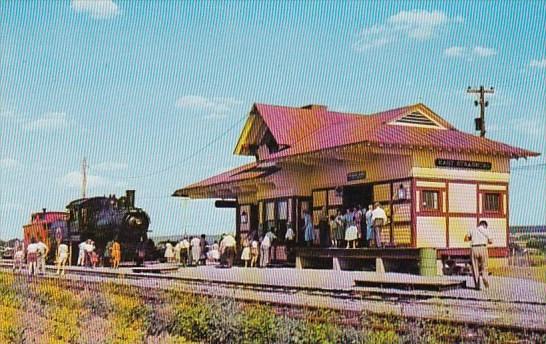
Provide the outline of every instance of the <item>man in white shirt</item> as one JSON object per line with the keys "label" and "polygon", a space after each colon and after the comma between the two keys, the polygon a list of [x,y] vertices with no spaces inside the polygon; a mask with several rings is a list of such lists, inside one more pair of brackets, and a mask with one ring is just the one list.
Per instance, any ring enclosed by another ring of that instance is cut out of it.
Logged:
{"label": "man in white shirt", "polygon": [[487,273],[488,253],[487,244],[491,244],[491,239],[487,230],[488,224],[485,220],[481,220],[477,228],[470,228],[465,238],[465,241],[471,241],[471,257],[473,278],[476,290],[481,290],[480,276],[483,280],[483,284],[487,289],[489,285],[487,278],[488,272]]}
{"label": "man in white shirt", "polygon": [[385,211],[381,208],[380,203],[376,202],[374,206],[375,206],[375,208],[372,212],[372,221],[374,229],[374,235],[376,246],[378,248],[382,247],[381,238],[381,233],[383,225],[387,223],[387,217]]}
{"label": "man in white shirt", "polygon": [[95,247],[91,239],[88,239],[85,244],[84,247],[85,256],[84,263],[85,266],[92,266],[92,255],[95,248]]}
{"label": "man in white shirt", "polygon": [[37,259],[37,267],[38,273],[44,275],[46,272],[46,259],[49,252],[49,249],[47,245],[40,240],[37,244],[36,242],[38,258]]}
{"label": "man in white shirt", "polygon": [[28,271],[29,275],[36,275],[37,273],[37,258],[38,252],[37,254],[38,248],[35,238],[31,238],[31,242],[27,247],[27,255]]}
{"label": "man in white shirt", "polygon": [[58,246],[57,253],[57,274],[64,275],[65,273],[65,269],[68,258],[69,253],[69,249],[68,245],[64,242],[63,242]]}
{"label": "man in white shirt", "polygon": [[85,262],[85,251],[86,241],[82,241],[78,246],[79,250],[77,264],[79,266],[83,266]]}
{"label": "man in white shirt", "polygon": [[226,234],[228,235],[225,235],[220,244],[220,251],[222,255],[224,261],[226,265],[226,267],[231,268],[233,264],[233,262],[235,255],[235,251],[236,241],[234,237],[230,234]]}

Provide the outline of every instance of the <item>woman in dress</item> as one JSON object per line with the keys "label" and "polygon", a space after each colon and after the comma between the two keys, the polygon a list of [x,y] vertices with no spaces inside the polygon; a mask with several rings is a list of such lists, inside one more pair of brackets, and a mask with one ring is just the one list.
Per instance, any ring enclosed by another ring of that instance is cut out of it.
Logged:
{"label": "woman in dress", "polygon": [[258,259],[260,247],[259,246],[259,242],[256,240],[252,240],[250,250],[251,259],[250,264],[251,267],[256,267],[256,266]]}
{"label": "woman in dress", "polygon": [[116,240],[112,243],[111,251],[112,267],[116,269],[119,268],[119,264],[121,259],[121,248],[120,243]]}
{"label": "woman in dress", "polygon": [[343,239],[344,241],[345,239],[345,229],[344,218],[341,210],[339,209],[338,208],[337,213],[337,214],[335,218],[336,225],[336,230],[334,234],[336,240],[337,246],[337,247],[341,247]]}
{"label": "woman in dress", "polygon": [[312,220],[308,210],[304,210],[304,238],[307,246],[311,247],[315,238],[314,230]]}
{"label": "woman in dress", "polygon": [[241,260],[243,260],[245,264],[244,266],[245,268],[248,267],[250,259],[251,259],[251,253],[250,244],[248,240],[249,239],[245,239],[243,243],[243,248],[241,256]]}
{"label": "woman in dress", "polygon": [[166,259],[167,263],[173,263],[174,259],[174,252],[172,244],[169,242],[167,242],[165,246],[166,247],[165,250],[164,256]]}
{"label": "woman in dress", "polygon": [[220,254],[218,241],[214,241],[209,252],[207,252],[208,261],[213,264],[215,264],[219,262],[220,258]]}
{"label": "woman in dress", "polygon": [[197,237],[193,237],[190,241],[191,246],[192,264],[198,265],[199,263],[200,258],[201,254],[200,249],[200,242],[201,242],[200,238],[196,236]]}
{"label": "woman in dress", "polygon": [[348,208],[344,218],[346,225],[345,240],[347,241],[347,245],[346,247],[347,249],[351,247],[352,245],[352,248],[356,248],[356,241],[358,238],[358,231],[354,221],[354,210],[350,208]]}
{"label": "woman in dress", "polygon": [[18,240],[15,243],[14,249],[14,253],[13,268],[12,267],[13,272],[21,272],[23,267],[25,255],[24,252],[24,244]]}

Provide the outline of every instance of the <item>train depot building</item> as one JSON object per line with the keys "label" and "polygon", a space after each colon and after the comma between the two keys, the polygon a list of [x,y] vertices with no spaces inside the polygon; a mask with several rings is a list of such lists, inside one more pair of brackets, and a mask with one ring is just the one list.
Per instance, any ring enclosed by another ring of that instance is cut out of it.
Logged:
{"label": "train depot building", "polygon": [[[285,261],[284,234],[289,224],[295,231],[299,245],[303,243],[303,211],[309,209],[316,227],[324,206],[333,215],[337,210],[358,205],[364,207],[379,201],[390,220],[382,231],[382,241],[389,247],[374,254],[382,254],[390,248],[404,252],[409,249],[434,248],[438,257],[469,255],[469,243],[464,242],[465,234],[481,220],[487,220],[493,243],[489,246],[490,264],[504,263],[509,254],[508,244],[510,160],[540,155],[534,152],[460,131],[422,103],[373,114],[365,115],[335,112],[322,105],[308,105],[301,108],[259,104],[255,104],[249,114],[234,151],[238,155],[256,157],[253,162],[177,190],[173,196],[201,199],[206,198],[232,200],[236,208],[236,233],[239,245],[250,232],[262,234],[265,228],[274,228],[278,238],[273,255],[277,261]],[[348,249],[311,249],[318,260],[332,254],[324,252],[352,251]],[[302,258],[306,249],[301,248]]]}

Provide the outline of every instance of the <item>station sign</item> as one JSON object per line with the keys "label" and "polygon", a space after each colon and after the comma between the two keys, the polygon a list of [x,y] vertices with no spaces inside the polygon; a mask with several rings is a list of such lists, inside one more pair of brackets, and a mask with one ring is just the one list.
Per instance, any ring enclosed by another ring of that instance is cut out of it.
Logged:
{"label": "station sign", "polygon": [[468,169],[487,170],[491,170],[492,166],[491,162],[471,161],[464,160],[442,159],[436,159],[434,164],[438,167],[457,168]]}
{"label": "station sign", "polygon": [[357,171],[353,172],[349,172],[347,175],[347,180],[348,182],[357,180],[361,180],[366,178],[366,172],[364,171]]}

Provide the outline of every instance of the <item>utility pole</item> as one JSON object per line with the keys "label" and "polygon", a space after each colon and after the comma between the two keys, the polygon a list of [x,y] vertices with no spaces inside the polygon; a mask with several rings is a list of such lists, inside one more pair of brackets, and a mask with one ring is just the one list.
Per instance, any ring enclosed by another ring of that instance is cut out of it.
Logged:
{"label": "utility pole", "polygon": [[480,118],[475,118],[475,124],[476,130],[480,130],[480,136],[485,137],[486,130],[485,129],[485,108],[489,106],[489,102],[485,100],[485,93],[492,94],[495,92],[493,86],[486,90],[483,85],[478,89],[473,89],[469,86],[466,93],[472,93],[479,94],[479,99],[474,102],[475,106],[480,106]]}
{"label": "utility pole", "polygon": [[82,198],[86,198],[87,179],[87,162],[85,156],[82,162]]}

